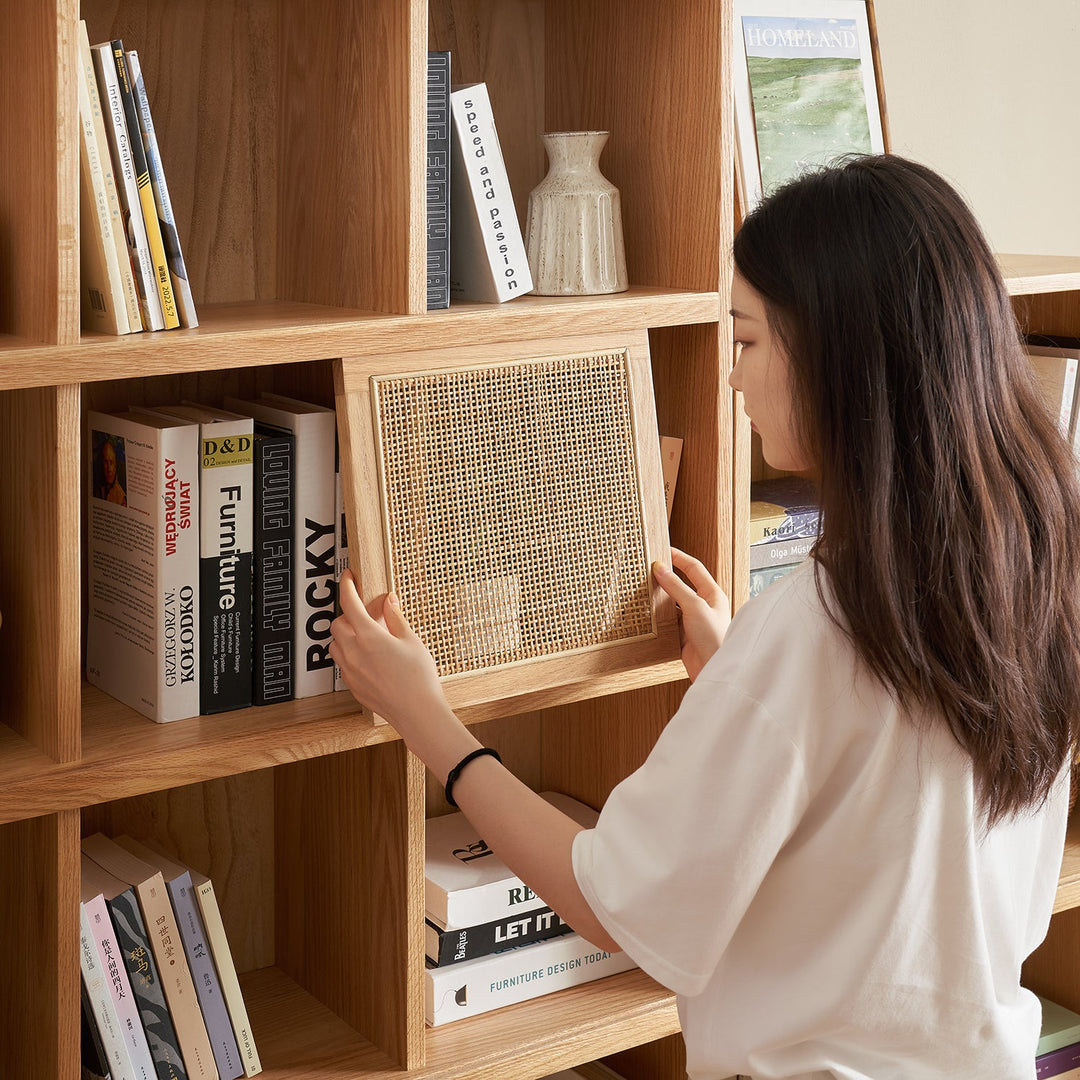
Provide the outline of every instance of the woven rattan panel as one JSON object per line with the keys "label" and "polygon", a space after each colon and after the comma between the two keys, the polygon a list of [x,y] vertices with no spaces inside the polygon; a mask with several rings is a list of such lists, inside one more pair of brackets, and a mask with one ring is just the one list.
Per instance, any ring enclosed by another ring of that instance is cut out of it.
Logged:
{"label": "woven rattan panel", "polygon": [[441,675],[462,673],[639,638],[654,632],[626,352],[614,351],[372,379],[378,459],[391,582],[407,618],[433,654]]}

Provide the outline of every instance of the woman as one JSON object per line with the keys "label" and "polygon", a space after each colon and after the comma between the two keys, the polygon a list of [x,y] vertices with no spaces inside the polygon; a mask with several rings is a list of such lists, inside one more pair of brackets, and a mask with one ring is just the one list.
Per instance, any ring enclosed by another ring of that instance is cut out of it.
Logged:
{"label": "woman", "polygon": [[740,355],[731,375],[771,466],[816,479],[824,523],[811,559],[727,620],[728,601],[700,563],[676,551],[673,562],[691,582],[660,566],[655,576],[680,607],[686,669],[694,682],[644,765],[615,788],[591,831],[567,821],[486,754],[446,706],[432,662],[391,596],[370,615],[346,578],[332,652],[356,697],[393,723],[507,864],[587,939],[608,950],[625,949],[641,967],[678,994],[689,1072],[696,1080],[748,1073],[758,1080],[1032,1078],[1040,1019],[1038,1000],[1019,985],[1020,967],[1048,927],[1064,839],[1068,768],[1080,716],[1080,570],[1072,541],[1080,528],[1080,497],[1071,454],[1038,396],[996,264],[968,207],[929,169],[893,156],[854,159],[795,181],[762,203],[736,235],[732,310]]}

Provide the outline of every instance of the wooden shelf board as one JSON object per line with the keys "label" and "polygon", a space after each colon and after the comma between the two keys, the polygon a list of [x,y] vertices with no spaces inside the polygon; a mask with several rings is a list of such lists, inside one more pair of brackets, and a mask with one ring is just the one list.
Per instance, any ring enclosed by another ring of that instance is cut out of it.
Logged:
{"label": "wooden shelf board", "polygon": [[1005,279],[1010,295],[1025,295],[1080,290],[1080,257],[1066,256],[1036,256],[1016,254],[998,254],[997,259]]}
{"label": "wooden shelf board", "polygon": [[522,1080],[679,1032],[679,1025],[674,996],[640,971],[632,971],[439,1028],[427,1029],[427,1060],[425,1066],[408,1072],[400,1069],[277,968],[267,968],[240,976],[257,1048],[268,1080],[326,1080],[330,1077],[395,1080]]}
{"label": "wooden shelf board", "polygon": [[[396,740],[399,736],[390,725],[366,718],[348,693],[339,693],[157,725],[85,682],[82,695],[82,752],[77,761],[56,763],[0,723],[0,823],[86,806]],[[510,699],[460,709],[462,721],[471,724],[686,678],[680,661],[609,673],[589,681],[529,692]]]}
{"label": "wooden shelf board", "polygon": [[1055,913],[1073,908],[1080,907],[1080,814],[1076,814],[1070,822],[1067,833],[1061,870],[1059,876],[1059,882],[1053,909]]}
{"label": "wooden shelf board", "polygon": [[78,344],[62,346],[27,345],[6,350],[0,376],[0,389],[234,368],[445,347],[465,347],[478,341],[509,341],[597,332],[619,327],[654,327],[718,322],[721,309],[719,293],[638,287],[619,294],[597,297],[524,297],[502,305],[459,303],[446,310],[415,315],[395,315],[274,301],[208,306],[199,310],[200,327],[117,337],[89,333]]}

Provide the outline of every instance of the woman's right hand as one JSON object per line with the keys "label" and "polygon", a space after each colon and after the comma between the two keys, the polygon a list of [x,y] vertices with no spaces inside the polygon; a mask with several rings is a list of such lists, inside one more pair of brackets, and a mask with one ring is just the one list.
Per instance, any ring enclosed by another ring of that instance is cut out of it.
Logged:
{"label": "woman's right hand", "polygon": [[690,680],[694,681],[713,654],[719,649],[731,619],[729,599],[700,561],[673,547],[671,553],[673,566],[682,572],[689,581],[689,585],[672,570],[658,562],[653,564],[653,572],[659,585],[676,602],[680,615],[680,633],[682,645],[682,659]]}

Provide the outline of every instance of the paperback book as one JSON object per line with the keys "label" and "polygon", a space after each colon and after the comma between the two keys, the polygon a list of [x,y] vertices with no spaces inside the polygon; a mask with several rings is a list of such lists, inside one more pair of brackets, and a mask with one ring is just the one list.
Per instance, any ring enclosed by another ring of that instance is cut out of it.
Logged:
{"label": "paperback book", "polygon": [[782,540],[789,541],[815,539],[820,530],[821,518],[815,487],[809,480],[793,475],[751,482],[750,525],[749,540],[750,546]]}
{"label": "paperback book", "polygon": [[451,96],[451,184],[450,290],[452,298],[500,303],[532,291],[533,283],[486,85],[477,83],[453,89]]}
{"label": "paperback book", "polygon": [[137,51],[130,50],[125,54],[137,111],[140,133],[145,155],[172,290],[180,327],[191,328],[199,325],[166,179],[159,146]]}
{"label": "paperback book", "polygon": [[88,580],[87,680],[156,722],[168,722],[199,715],[199,575],[198,430],[180,420],[145,415],[88,413],[91,470],[88,516]]}
{"label": "paperback book", "polygon": [[625,952],[609,953],[594,946],[575,933],[547,941],[509,950],[479,959],[447,967],[427,966],[425,1002],[427,1024],[437,1026],[629,970],[636,966]]}

